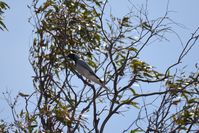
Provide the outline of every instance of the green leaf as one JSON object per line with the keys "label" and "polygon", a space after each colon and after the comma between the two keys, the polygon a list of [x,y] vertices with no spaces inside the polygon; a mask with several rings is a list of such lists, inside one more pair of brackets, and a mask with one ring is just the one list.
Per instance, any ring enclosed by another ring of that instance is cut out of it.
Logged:
{"label": "green leaf", "polygon": [[102,2],[100,2],[97,0],[93,0],[97,6],[101,7]]}
{"label": "green leaf", "polygon": [[142,28],[144,29],[151,30],[152,26],[148,23],[147,22],[143,22],[141,25]]}
{"label": "green leaf", "polygon": [[24,113],[22,109],[20,113],[20,118],[22,118]]}
{"label": "green leaf", "polygon": [[188,102],[189,104],[194,103],[195,103],[199,102],[199,99],[195,98],[191,99],[189,99]]}
{"label": "green leaf", "polygon": [[127,104],[127,105],[131,105],[136,108],[139,109],[140,109],[137,102],[134,102],[128,99],[127,100],[123,100],[120,102]]}
{"label": "green leaf", "polygon": [[140,107],[139,107],[137,102],[132,102],[134,101],[130,102],[130,104],[134,107],[138,109],[140,109]]}
{"label": "green leaf", "polygon": [[9,8],[9,6],[4,2],[0,1],[0,12],[3,8],[5,10]]}
{"label": "green leaf", "polygon": [[56,68],[55,70],[55,73],[58,79],[60,80],[59,72]]}
{"label": "green leaf", "polygon": [[180,95],[183,97],[188,101],[189,100],[187,95],[188,94],[184,92]]}
{"label": "green leaf", "polygon": [[96,68],[97,66],[95,62],[94,62],[90,59],[89,58],[87,63],[91,66],[91,67]]}
{"label": "green leaf", "polygon": [[133,130],[132,129],[130,133],[132,133],[143,132],[143,131],[137,128]]}
{"label": "green leaf", "polygon": [[135,49],[137,48],[131,47],[127,49],[130,51],[138,52],[137,51],[139,50]]}
{"label": "green leaf", "polygon": [[130,90],[133,94],[134,96],[138,95],[134,89],[132,88],[130,88]]}
{"label": "green leaf", "polygon": [[144,71],[143,75],[149,78],[153,78],[153,75],[149,73],[145,72]]}

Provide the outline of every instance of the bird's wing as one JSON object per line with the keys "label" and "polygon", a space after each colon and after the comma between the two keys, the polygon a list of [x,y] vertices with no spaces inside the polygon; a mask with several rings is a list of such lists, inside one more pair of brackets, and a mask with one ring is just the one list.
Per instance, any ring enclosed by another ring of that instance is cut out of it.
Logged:
{"label": "bird's wing", "polygon": [[[106,87],[104,82],[102,81],[101,80],[93,71],[86,62],[82,61],[83,60],[78,60],[76,63],[76,65],[80,65],[75,67],[78,67],[79,74],[80,73],[87,78],[96,83],[100,85],[104,88],[109,92],[111,91]],[[85,71],[87,72],[82,72]]]}
{"label": "bird's wing", "polygon": [[81,60],[78,60],[76,65],[79,65],[84,69],[88,70],[90,74],[95,75],[95,74],[91,68],[89,67],[87,63]]}

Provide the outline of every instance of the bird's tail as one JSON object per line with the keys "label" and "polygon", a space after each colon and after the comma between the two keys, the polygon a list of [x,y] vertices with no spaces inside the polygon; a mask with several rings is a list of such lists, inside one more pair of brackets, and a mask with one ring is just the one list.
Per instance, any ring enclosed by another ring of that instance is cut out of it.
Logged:
{"label": "bird's tail", "polygon": [[103,87],[107,92],[111,92],[109,88],[104,84],[106,83],[100,80],[99,82],[99,86],[100,84],[102,88]]}
{"label": "bird's tail", "polygon": [[92,81],[98,84],[102,87],[105,88],[106,91],[110,93],[111,92],[105,84],[106,83],[99,78],[100,77],[94,76],[96,77],[92,79],[96,79]]}
{"label": "bird's tail", "polygon": [[105,88],[106,91],[110,93],[111,93],[110,89],[106,86],[105,85],[105,84],[100,85],[104,88]]}

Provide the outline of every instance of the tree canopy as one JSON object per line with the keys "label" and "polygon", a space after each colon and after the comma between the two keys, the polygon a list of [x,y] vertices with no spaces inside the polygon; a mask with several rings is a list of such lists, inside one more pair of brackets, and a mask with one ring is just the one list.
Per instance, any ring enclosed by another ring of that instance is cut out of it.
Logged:
{"label": "tree canopy", "polygon": [[[172,64],[163,72],[146,62],[141,60],[141,56],[145,47],[155,41],[167,41],[165,34],[174,32],[171,25],[176,24],[169,17],[169,10],[167,9],[164,15],[152,20],[148,16],[147,6],[144,8],[135,8],[132,3],[132,11],[128,12],[124,17],[120,18],[110,13],[108,19],[105,16],[108,0],[47,0],[43,2],[37,0],[33,0],[33,2],[29,7],[33,15],[32,14],[30,23],[34,26],[34,38],[33,43],[30,49],[30,55],[29,59],[34,72],[33,83],[35,89],[32,94],[19,93],[14,102],[10,103],[8,98],[7,100],[12,110],[14,122],[10,126],[3,122],[1,129],[3,131],[13,131],[17,133],[36,132],[57,133],[66,132],[70,133],[81,132],[89,133],[87,132],[103,133],[111,119],[124,115],[124,111],[137,110],[137,115],[134,115],[130,123],[127,123],[122,132],[129,132],[133,133],[140,132],[155,132],[159,133],[166,132],[179,132],[184,131],[189,132],[198,131],[199,115],[199,89],[199,69],[196,62],[195,71],[188,74],[182,69],[177,67],[182,63],[184,58],[198,41],[199,35],[198,29],[194,30],[187,41],[183,43],[183,48],[179,54],[175,63]],[[74,62],[67,57],[69,53],[74,53],[80,56],[103,80],[111,92],[106,91],[101,87],[89,81],[74,69]],[[160,87],[149,92],[135,89],[133,85],[152,84],[160,84]],[[24,101],[24,108],[19,112],[16,111],[16,104],[20,99]],[[9,7],[5,4],[4,7]],[[138,123],[144,123],[143,125]]]}

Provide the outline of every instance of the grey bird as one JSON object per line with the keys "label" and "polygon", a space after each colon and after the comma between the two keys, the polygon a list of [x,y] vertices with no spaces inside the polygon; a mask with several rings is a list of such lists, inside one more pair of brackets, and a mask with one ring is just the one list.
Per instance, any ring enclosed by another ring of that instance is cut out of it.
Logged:
{"label": "grey bird", "polygon": [[97,76],[89,66],[87,63],[82,60],[75,54],[69,54],[68,57],[74,61],[75,61],[75,70],[77,70],[77,72],[86,78],[98,84],[102,87],[106,89],[106,90],[110,92],[110,90],[106,87],[104,82]]}

